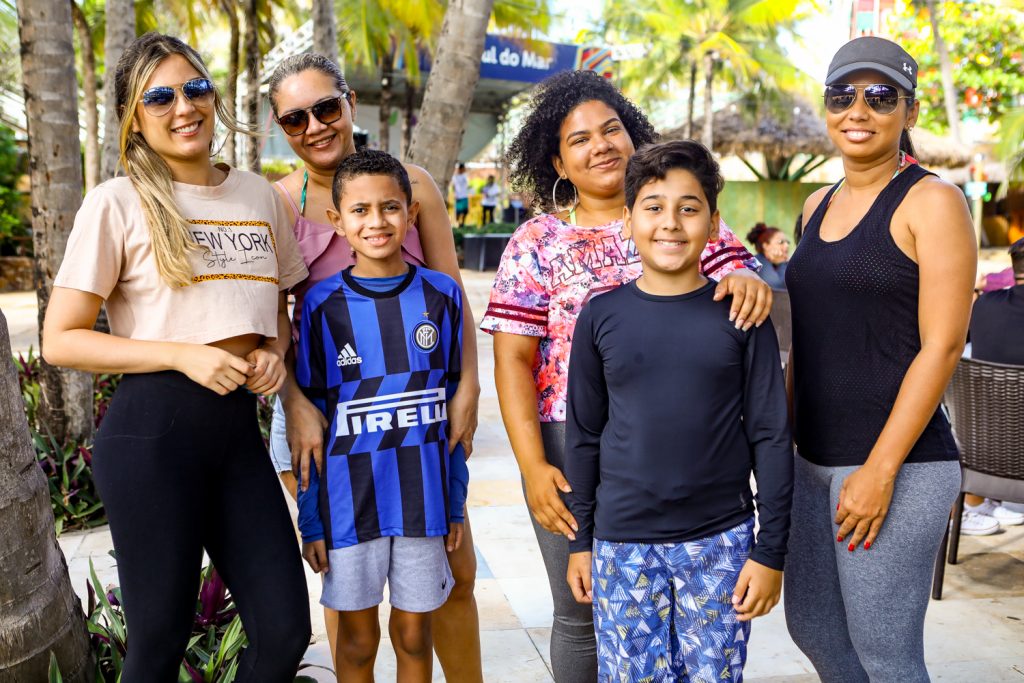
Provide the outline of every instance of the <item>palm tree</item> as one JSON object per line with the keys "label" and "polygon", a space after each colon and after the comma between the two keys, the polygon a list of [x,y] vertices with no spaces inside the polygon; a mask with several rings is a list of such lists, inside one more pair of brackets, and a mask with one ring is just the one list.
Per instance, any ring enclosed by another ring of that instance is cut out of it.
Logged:
{"label": "palm tree", "polygon": [[413,134],[409,152],[409,161],[426,169],[442,189],[448,187],[459,150],[479,73],[486,32],[494,0],[450,0],[445,13],[437,48],[423,98],[420,119]]}
{"label": "palm tree", "polygon": [[939,14],[936,0],[926,0],[925,4],[928,12],[935,49],[939,58],[941,79],[943,90],[943,95],[950,135],[956,142],[960,142],[959,120],[960,116],[957,104],[957,93],[954,82],[953,68],[948,49],[941,33]]}
{"label": "palm tree", "polygon": [[[68,0],[18,0],[19,34],[22,50],[23,89],[29,131],[28,148],[30,172],[33,238],[40,327],[45,314],[51,288],[64,254],[66,243],[82,198],[82,169],[79,151],[79,130],[75,79],[67,77],[67,66],[74,63],[71,8]],[[43,362],[41,374],[41,421],[60,444],[72,439],[81,442],[93,433],[92,376],[83,372],[59,369]]]}
{"label": "palm tree", "polygon": [[[45,478],[36,464],[13,365],[6,319],[0,314],[0,547],[0,605],[0,669],[13,680],[45,680],[51,652],[55,653],[68,681],[89,681],[93,675],[91,652],[79,602],[71,588],[63,555],[56,543],[53,517]],[[41,320],[44,313],[50,286],[81,198],[82,178],[78,139],[77,96],[74,80],[66,77],[67,65],[74,61],[71,8],[67,0],[17,0],[17,11],[29,140],[33,226]],[[44,363],[41,379],[43,419],[57,438],[88,435],[92,425],[92,377],[83,373],[62,372]]]}
{"label": "palm tree", "polygon": [[0,673],[6,681],[46,681],[50,652],[55,652],[64,681],[84,682],[92,680],[94,667],[81,605],[71,586],[63,554],[56,542],[54,520],[45,476],[37,464],[12,357],[8,327],[4,316],[0,311],[0,548],[0,602],[5,606],[0,612]]}
{"label": "palm tree", "polygon": [[104,111],[104,135],[101,168],[101,178],[106,179],[116,175],[119,155],[119,131],[118,118],[115,104],[114,75],[117,63],[124,50],[136,38],[136,10],[133,0],[105,0],[105,17],[104,58],[105,70],[103,91]]}
{"label": "palm tree", "polygon": [[315,52],[326,56],[333,61],[338,62],[338,36],[335,18],[335,9],[333,0],[312,0],[312,16],[314,36],[313,41],[313,48]]}
{"label": "palm tree", "polygon": [[[224,100],[232,114],[236,114],[237,90],[237,84],[240,71],[240,24],[238,16],[238,0],[220,0],[221,8],[229,23],[229,67],[224,92]],[[228,164],[233,167],[237,165],[236,138],[233,131],[228,130],[223,150],[223,155]]]}
{"label": "palm tree", "polygon": [[755,81],[772,84],[781,89],[802,88],[804,80],[779,47],[777,41],[780,31],[789,28],[799,16],[800,0],[641,0],[630,3],[609,2],[606,6],[608,25],[613,37],[625,41],[642,41],[649,44],[646,58],[626,67],[622,75],[626,89],[637,89],[644,100],[664,98],[680,86],[690,88],[688,128],[693,135],[693,109],[698,69],[704,74],[704,125],[701,137],[703,143],[710,148],[713,140],[712,98],[716,79],[720,72],[738,85],[748,85]]}
{"label": "palm tree", "polygon": [[93,41],[93,32],[85,12],[75,0],[70,0],[73,21],[79,44],[84,115],[86,132],[85,143],[85,190],[90,190],[100,182],[99,129],[96,66],[96,58]]}
{"label": "palm tree", "polygon": [[[260,116],[260,101],[259,94],[261,55],[259,44],[259,20],[260,0],[243,0],[243,8],[246,24],[244,40],[246,76],[246,89],[243,106],[248,123],[252,126],[258,125]],[[261,169],[258,139],[250,136],[245,139],[245,166],[249,170],[258,174]]]}

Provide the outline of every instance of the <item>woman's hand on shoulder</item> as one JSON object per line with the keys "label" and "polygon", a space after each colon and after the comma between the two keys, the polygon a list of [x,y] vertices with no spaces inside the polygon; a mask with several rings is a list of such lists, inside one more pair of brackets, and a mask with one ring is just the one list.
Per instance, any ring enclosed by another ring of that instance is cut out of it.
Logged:
{"label": "woman's hand on shoulder", "polygon": [[195,382],[221,395],[225,395],[246,384],[253,371],[252,367],[248,361],[225,350],[212,346],[200,344],[178,344],[171,367],[187,376]]}
{"label": "woman's hand on shoulder", "polygon": [[748,330],[755,325],[760,326],[770,314],[773,296],[771,287],[754,272],[742,267],[730,273],[721,280],[715,289],[714,300],[719,301],[728,296],[733,296],[729,320],[734,322],[737,329]]}

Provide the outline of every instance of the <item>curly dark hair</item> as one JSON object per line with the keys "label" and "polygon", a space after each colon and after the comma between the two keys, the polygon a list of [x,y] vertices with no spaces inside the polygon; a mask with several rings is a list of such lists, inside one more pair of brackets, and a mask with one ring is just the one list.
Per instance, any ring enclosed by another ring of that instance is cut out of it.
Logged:
{"label": "curly dark hair", "polygon": [[357,177],[368,175],[390,176],[395,180],[405,195],[409,204],[412,200],[412,192],[410,180],[406,170],[400,161],[388,153],[380,150],[368,149],[362,149],[348,156],[340,162],[335,172],[332,185],[332,198],[335,209],[339,208],[344,183]]}
{"label": "curly dark hair", "polygon": [[[610,81],[592,71],[569,71],[556,74],[544,80],[533,94],[531,108],[522,127],[510,145],[506,154],[506,164],[510,171],[510,179],[513,189],[531,196],[533,209],[543,212],[552,212],[556,209],[551,204],[552,189],[558,176],[552,164],[552,158],[559,155],[559,133],[562,123],[572,110],[583,103],[596,100],[605,103],[617,113],[636,148],[656,140],[657,135],[652,125],[638,107],[624,96]],[[574,194],[569,183],[560,183],[557,199],[559,204],[571,202]]]}

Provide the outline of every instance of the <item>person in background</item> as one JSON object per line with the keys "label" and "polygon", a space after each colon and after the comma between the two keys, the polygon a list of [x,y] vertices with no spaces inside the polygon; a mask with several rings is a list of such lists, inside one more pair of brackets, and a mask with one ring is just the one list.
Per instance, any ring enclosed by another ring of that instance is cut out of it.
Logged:
{"label": "person in background", "polygon": [[455,201],[455,209],[456,219],[458,227],[464,227],[469,210],[469,196],[470,192],[469,181],[466,171],[466,165],[460,162],[457,167],[457,171],[452,180],[453,190]]}
{"label": "person in background", "polygon": [[786,289],[785,274],[789,256],[790,239],[778,228],[767,226],[763,223],[757,223],[747,236],[747,241],[755,246],[755,256],[761,264],[760,274],[763,280],[774,289]]}
{"label": "person in background", "polygon": [[[970,324],[971,357],[978,360],[1004,364],[1024,366],[1024,237],[1009,247],[1015,286],[982,294],[974,303]],[[968,493],[965,499],[961,528],[961,533],[969,535],[986,535],[997,532],[1001,526],[1014,526],[1024,524],[1024,504],[995,501]]]}
{"label": "person in background", "polygon": [[494,222],[494,214],[502,188],[496,184],[494,175],[488,175],[487,180],[481,190],[482,200],[481,198],[482,214],[481,227],[488,225]]}

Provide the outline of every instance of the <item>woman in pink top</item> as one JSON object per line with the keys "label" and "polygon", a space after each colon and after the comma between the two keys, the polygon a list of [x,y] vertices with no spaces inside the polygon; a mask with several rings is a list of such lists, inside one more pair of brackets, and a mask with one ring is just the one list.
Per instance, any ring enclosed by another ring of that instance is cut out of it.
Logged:
{"label": "woman in pink top", "polygon": [[[303,295],[310,287],[354,262],[350,246],[326,221],[326,209],[333,208],[331,190],[336,165],[356,150],[352,136],[357,94],[350,90],[338,66],[322,55],[308,53],[288,58],[277,68],[270,81],[270,97],[275,116],[294,152],[303,160],[304,166],[275,185],[295,213],[295,234],[310,273],[309,278],[292,290],[296,296],[295,316],[300,314]],[[434,613],[433,627],[435,649],[448,680],[470,683],[482,680],[478,616],[474,595],[476,564],[468,515],[462,544],[448,558],[456,584],[445,605]],[[327,425],[321,412],[306,399],[289,375],[278,404],[284,407],[275,414],[271,451],[281,477],[294,496],[296,485],[306,485],[311,458],[319,466],[322,457],[323,435]],[[446,206],[433,179],[420,167],[406,164],[414,195],[420,206],[416,227],[410,227],[403,249],[404,260],[449,274],[462,285]],[[473,435],[476,429],[479,388],[474,334],[463,335],[463,374],[456,394],[449,406],[450,444],[462,443],[467,456],[471,453]],[[463,292],[464,329],[474,328],[472,313]],[[325,610],[327,620],[337,620],[336,611]],[[300,482],[292,472],[300,473]],[[329,635],[337,630],[329,626]]]}
{"label": "woman in pink top", "polygon": [[[607,80],[593,72],[575,71],[551,76],[533,96],[532,110],[507,153],[514,189],[533,195],[535,208],[545,212],[518,227],[503,256],[481,328],[494,334],[495,375],[503,419],[523,477],[524,489],[548,575],[554,603],[554,619],[551,637],[551,660],[555,683],[593,683],[597,678],[596,644],[590,607],[576,602],[567,584],[568,542],[577,527],[560,494],[570,491],[562,473],[567,376],[572,335],[579,312],[588,298],[633,280],[642,273],[634,244],[621,235],[626,164],[636,147],[655,140],[655,131],[644,115]],[[771,289],[754,274],[758,264],[725,225],[720,226],[720,238],[703,249],[702,274],[720,281],[715,298],[733,295],[732,316],[739,328],[759,324],[769,315]]]}

